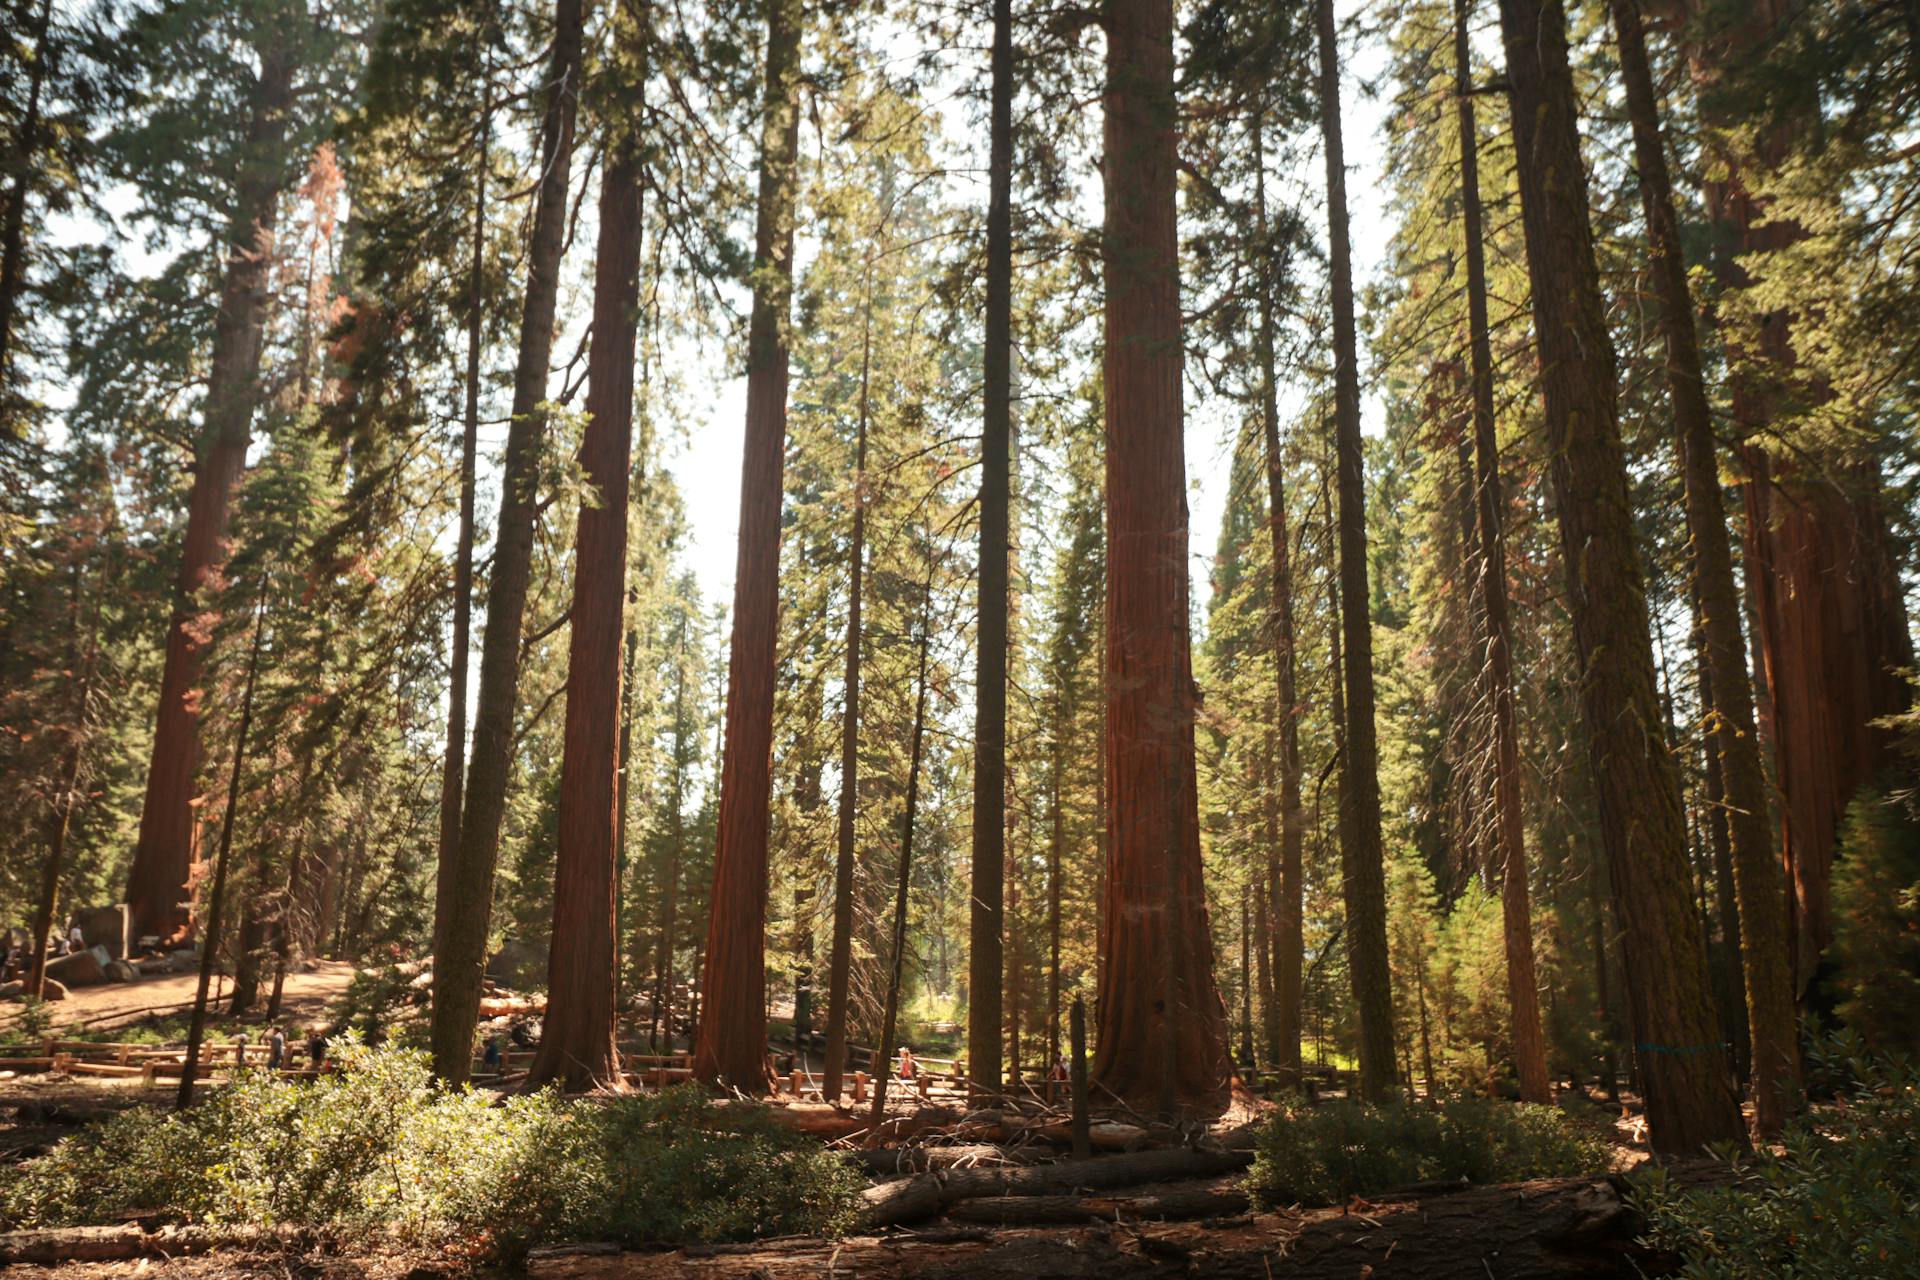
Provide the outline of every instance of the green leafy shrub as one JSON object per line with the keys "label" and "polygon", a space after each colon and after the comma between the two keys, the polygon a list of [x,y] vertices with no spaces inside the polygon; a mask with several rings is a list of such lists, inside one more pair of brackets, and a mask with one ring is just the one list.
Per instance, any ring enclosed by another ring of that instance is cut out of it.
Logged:
{"label": "green leafy shrub", "polygon": [[44,1040],[52,1029],[54,1019],[51,1003],[37,997],[27,997],[23,1002],[18,1016],[0,1037],[0,1045],[13,1046],[31,1044]]}
{"label": "green leafy shrub", "polygon": [[1658,1169],[1638,1177],[1637,1204],[1650,1223],[1649,1243],[1687,1259],[1681,1275],[1690,1280],[1743,1280],[1765,1276],[1791,1276],[1799,1280],[1848,1280],[1920,1275],[1920,1071],[1909,1059],[1871,1058],[1859,1037],[1849,1034],[1813,1054],[1820,1072],[1849,1082],[1836,1107],[1795,1122],[1784,1137],[1781,1151],[1731,1156],[1736,1178],[1729,1186],[1683,1190],[1672,1187]]}
{"label": "green leafy shrub", "polygon": [[1487,1183],[1551,1176],[1571,1176],[1606,1169],[1609,1149],[1597,1135],[1582,1130],[1557,1108],[1462,1098],[1430,1109],[1398,1104],[1379,1106],[1347,1101],[1283,1111],[1260,1130],[1248,1188],[1266,1204],[1336,1204],[1351,1197],[1429,1180],[1456,1179]]}
{"label": "green leafy shrub", "polygon": [[1877,1052],[1920,1053],[1920,820],[1911,803],[1869,792],[1852,804],[1833,875],[1834,944],[1831,953],[1838,1016]]}
{"label": "green leafy shrub", "polygon": [[348,1242],[377,1241],[450,1251],[471,1259],[515,1257],[543,1239],[611,1239],[629,1243],[712,1241],[800,1231],[830,1233],[852,1224],[860,1180],[818,1144],[780,1128],[761,1110],[718,1106],[695,1088],[655,1096],[567,1102],[548,1092],[494,1101],[491,1096],[434,1085],[424,1055],[411,1050],[373,1049],[351,1038],[338,1047],[339,1070],[309,1082],[250,1072],[180,1116],[135,1108],[69,1139],[0,1188],[0,1227],[110,1223],[141,1212],[220,1224],[308,1226]]}

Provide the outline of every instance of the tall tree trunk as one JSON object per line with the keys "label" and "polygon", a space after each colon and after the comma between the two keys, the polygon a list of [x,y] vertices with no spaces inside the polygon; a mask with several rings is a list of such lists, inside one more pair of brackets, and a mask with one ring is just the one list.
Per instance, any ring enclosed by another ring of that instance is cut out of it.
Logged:
{"label": "tall tree trunk", "polygon": [[1502,525],[1498,446],[1495,427],[1483,231],[1467,23],[1468,0],[1454,0],[1454,44],[1461,159],[1460,176],[1467,263],[1477,539],[1479,546],[1478,596],[1486,651],[1485,674],[1490,687],[1494,754],[1495,841],[1503,874],[1501,895],[1514,1059],[1522,1101],[1545,1104],[1551,1100],[1533,949]]}
{"label": "tall tree trunk", "polygon": [[777,635],[780,523],[782,510],[798,122],[798,73],[803,11],[797,0],[769,0],[765,90],[752,314],[749,335],[746,433],[716,856],[693,1068],[697,1078],[754,1093],[764,1088],[766,1071],[765,926],[774,668]]}
{"label": "tall tree trunk", "polygon": [[59,882],[65,866],[66,846],[79,797],[78,788],[87,733],[87,722],[99,653],[99,616],[97,603],[84,664],[76,663],[71,648],[78,642],[80,583],[76,574],[70,611],[69,668],[80,667],[74,695],[75,716],[66,746],[61,753],[58,778],[47,816],[47,849],[33,923],[33,958],[24,989],[36,998],[44,996],[45,966],[50,957],[49,944],[58,901]]}
{"label": "tall tree trunk", "polygon": [[[526,1081],[529,1089],[558,1081],[566,1093],[625,1087],[615,1033],[616,846],[619,828],[619,716],[608,711],[621,705],[635,353],[638,328],[644,167],[640,139],[628,128],[615,139],[602,179],[586,410],[588,419],[579,455],[585,479],[599,498],[578,511],[561,771],[547,1006],[540,1043]],[[643,57],[644,32],[623,30],[617,40],[626,56]]]}
{"label": "tall tree trunk", "polygon": [[1343,823],[1342,870],[1347,919],[1346,942],[1359,1023],[1360,1089],[1369,1100],[1388,1101],[1395,1087],[1392,997],[1386,934],[1386,910],[1377,757],[1366,541],[1364,459],[1360,429],[1357,351],[1339,98],[1338,50],[1331,0],[1316,0],[1320,72],[1320,121],[1326,159],[1335,378],[1335,424],[1346,723],[1346,748],[1341,797],[1347,816]]}
{"label": "tall tree trunk", "polygon": [[859,715],[867,489],[866,468],[870,399],[872,328],[872,258],[870,250],[863,281],[861,376],[852,492],[853,510],[849,573],[849,597],[844,660],[840,792],[838,800],[834,914],[829,971],[829,1005],[822,1092],[827,1102],[839,1101],[847,1053],[847,1027],[854,914],[854,882],[858,796]]}
{"label": "tall tree trunk", "polygon": [[1051,829],[1048,850],[1048,944],[1049,948],[1046,1058],[1043,1067],[1048,1079],[1052,1078],[1053,1066],[1060,1059],[1061,1023],[1062,862],[1065,846],[1064,797],[1065,747],[1064,739],[1072,702],[1069,697],[1061,709],[1061,723],[1056,724],[1050,759]]}
{"label": "tall tree trunk", "polygon": [[1615,365],[1595,265],[1563,11],[1558,0],[1501,0],[1518,168],[1554,488],[1600,822],[1617,912],[1622,925],[1628,1000],[1644,1079],[1651,1144],[1661,1153],[1694,1152],[1706,1141],[1744,1140],[1744,1123],[1727,1073],[1691,902],[1678,773],[1665,748],[1651,654],[1649,621],[1617,418]]}
{"label": "tall tree trunk", "polygon": [[25,217],[35,176],[39,171],[36,160],[40,144],[41,102],[49,60],[51,0],[41,0],[34,26],[34,54],[25,108],[15,130],[14,154],[10,157],[11,181],[7,198],[4,228],[0,233],[0,414],[6,413],[18,364],[15,322],[25,278]]}
{"label": "tall tree trunk", "polygon": [[1182,321],[1179,301],[1175,197],[1177,128],[1171,0],[1139,0],[1110,7],[1105,105],[1105,228],[1102,242],[1106,302],[1103,368],[1107,472],[1107,754],[1110,825],[1105,917],[1107,944],[1099,975],[1101,1016],[1093,1072],[1100,1086],[1140,1109],[1164,1113],[1217,1111],[1226,1099],[1230,1070],[1224,1005],[1215,983],[1199,837],[1194,739],[1195,693],[1191,670],[1182,390]]}
{"label": "tall tree trunk", "polygon": [[984,363],[984,415],[981,465],[977,699],[975,717],[974,797],[971,860],[968,1060],[974,1090],[985,1097],[999,1094],[1002,1080],[1001,1044],[1004,910],[1003,905],[1006,717],[1011,463],[1011,134],[1012,53],[1010,0],[994,0],[990,103],[990,186],[987,228],[987,300]]}
{"label": "tall tree trunk", "polygon": [[488,166],[492,104],[490,66],[482,73],[489,77],[483,85],[469,273],[458,526],[454,564],[447,726],[441,788],[434,948],[439,957],[440,933],[448,913],[438,905],[454,896],[463,807],[473,575],[477,444],[485,280],[484,267]]}
{"label": "tall tree trunk", "polygon": [[1276,1069],[1282,1057],[1280,1046],[1280,1012],[1275,989],[1274,955],[1276,948],[1273,905],[1281,893],[1280,875],[1281,845],[1276,753],[1277,732],[1270,725],[1265,732],[1260,788],[1262,793],[1264,858],[1248,869],[1253,883],[1253,944],[1255,953],[1259,1004],[1262,1065]]}
{"label": "tall tree trunk", "polygon": [[[1714,964],[1716,989],[1737,1075],[1747,1078],[1751,1071],[1751,1050],[1737,896],[1732,865],[1731,841],[1720,755],[1710,730],[1701,741],[1706,805],[1705,822],[1711,854],[1714,883],[1715,921],[1720,953]],[[1717,707],[1705,646],[1705,622],[1697,588],[1691,592],[1697,697],[1703,723],[1713,725]]]}
{"label": "tall tree trunk", "polygon": [[675,675],[673,757],[670,790],[672,807],[669,816],[670,841],[667,851],[667,864],[663,870],[660,915],[655,966],[656,983],[653,1002],[655,1019],[664,1024],[667,1050],[671,1052],[673,1040],[674,966],[674,941],[678,926],[678,893],[685,832],[685,787],[687,756],[685,713],[685,651],[687,622],[684,613],[679,621]]}
{"label": "tall tree trunk", "polygon": [[184,1065],[176,1101],[176,1110],[184,1110],[190,1105],[204,1036],[210,986],[221,943],[223,911],[233,832],[246,758],[266,613],[266,594],[264,578],[255,611],[254,625],[220,835],[201,950],[195,1000],[191,1013]]}
{"label": "tall tree trunk", "polygon": [[1738,905],[1740,953],[1746,993],[1756,1127],[1762,1136],[1771,1137],[1800,1105],[1800,1071],[1783,874],[1774,858],[1768,827],[1768,801],[1740,624],[1740,604],[1719,478],[1718,459],[1654,86],[1648,60],[1639,0],[1611,0],[1651,253],[1649,263],[1665,343],[1678,453],[1684,484],[1695,594],[1700,614],[1704,669],[1700,678],[1711,694],[1708,749],[1718,765],[1729,857]]}
{"label": "tall tree trunk", "polygon": [[[1304,825],[1293,603],[1292,545],[1286,506],[1284,465],[1279,438],[1273,281],[1264,277],[1260,288],[1258,337],[1261,365],[1262,409],[1272,557],[1271,622],[1275,652],[1280,824],[1278,851],[1268,859],[1268,881],[1274,897],[1274,1014],[1269,1046],[1282,1089],[1297,1088],[1301,1079],[1302,971],[1304,953],[1302,852]],[[1265,190],[1264,117],[1255,116],[1257,227],[1264,243],[1268,231]]]}
{"label": "tall tree trunk", "polygon": [[903,972],[912,860],[928,694],[928,661],[931,620],[931,580],[923,601],[917,661],[916,706],[910,741],[908,786],[906,791],[892,928],[892,938],[882,1031],[872,1066],[876,1077],[871,1114],[876,1125],[884,1117],[888,1082],[893,1073],[892,1061]]}
{"label": "tall tree trunk", "polygon": [[289,171],[284,153],[296,66],[288,50],[261,48],[261,68],[251,94],[247,162],[237,178],[206,394],[203,429],[194,470],[172,615],[169,623],[147,783],[127,892],[132,936],[178,940],[192,928],[185,902],[194,846],[194,782],[199,763],[199,688],[206,659],[199,633],[200,596],[224,562],[226,529],[233,497],[244,469],[253,413],[260,395],[259,375],[269,296],[274,231],[279,197]]}
{"label": "tall tree trunk", "polygon": [[[1875,722],[1907,708],[1911,689],[1899,672],[1914,662],[1905,606],[1877,463],[1817,449],[1793,463],[1764,445],[1786,407],[1782,381],[1796,366],[1795,331],[1803,316],[1793,305],[1768,307],[1757,334],[1724,334],[1730,371],[1731,413],[1745,467],[1746,571],[1757,624],[1755,634],[1783,807],[1782,858],[1788,874],[1790,968],[1797,993],[1807,995],[1831,936],[1830,883],[1837,833],[1854,794],[1890,762],[1891,735]],[[1754,283],[1747,266],[1752,257],[1788,248],[1810,234],[1802,222],[1771,209],[1763,188],[1809,127],[1798,122],[1757,131],[1726,115],[1710,97],[1702,101],[1713,177],[1705,184],[1705,204],[1727,247],[1713,264],[1724,286],[1737,291]],[[1756,58],[1797,9],[1781,0],[1754,0],[1734,22],[1714,22],[1714,39],[1686,49],[1696,79],[1705,85]],[[1808,83],[1798,120],[1817,122],[1820,108]],[[1686,7],[1701,22],[1702,0],[1688,0]]]}
{"label": "tall tree trunk", "polygon": [[539,148],[541,175],[534,213],[510,419],[502,468],[500,508],[488,590],[488,605],[460,839],[450,890],[436,904],[435,935],[438,941],[431,1046],[435,1075],[453,1084],[466,1080],[470,1071],[493,896],[500,833],[512,771],[524,613],[530,578],[540,465],[544,449],[547,393],[580,82],[583,0],[557,0]]}

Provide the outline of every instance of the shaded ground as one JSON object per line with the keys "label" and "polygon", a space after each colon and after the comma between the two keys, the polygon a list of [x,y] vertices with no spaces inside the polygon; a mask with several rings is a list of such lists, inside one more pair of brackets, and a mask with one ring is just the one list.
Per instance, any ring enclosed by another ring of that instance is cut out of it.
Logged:
{"label": "shaded ground", "polygon": [[[88,1033],[124,1026],[150,1013],[165,1015],[180,1012],[194,1000],[198,975],[189,973],[145,977],[133,982],[72,988],[66,999],[48,1005],[56,1035],[77,1023],[85,1023]],[[283,991],[282,1019],[295,1024],[322,1019],[329,1005],[340,1000],[357,970],[350,962],[314,960],[310,969],[288,972]],[[0,1034],[10,1030],[20,1017],[21,1005],[0,1003]]]}

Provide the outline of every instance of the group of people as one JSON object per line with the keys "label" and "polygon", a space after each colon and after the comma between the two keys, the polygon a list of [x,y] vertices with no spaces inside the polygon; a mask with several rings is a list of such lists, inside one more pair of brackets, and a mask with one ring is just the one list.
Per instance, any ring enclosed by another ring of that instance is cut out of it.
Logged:
{"label": "group of people", "polygon": [[[0,982],[14,975],[15,969],[24,972],[31,963],[34,948],[31,939],[21,931],[10,928],[0,934]],[[70,924],[66,931],[52,931],[48,939],[48,958],[52,959],[85,950],[87,946],[81,926],[77,922]]]}
{"label": "group of people", "polygon": [[[295,1068],[298,1045],[290,1051],[286,1029],[276,1024],[269,1029],[264,1040],[266,1051],[265,1067],[270,1071]],[[317,1071],[327,1069],[329,1038],[323,1027],[312,1027],[304,1044],[308,1069]],[[249,1038],[247,1032],[242,1030],[233,1037],[234,1061],[238,1064],[246,1063]]]}

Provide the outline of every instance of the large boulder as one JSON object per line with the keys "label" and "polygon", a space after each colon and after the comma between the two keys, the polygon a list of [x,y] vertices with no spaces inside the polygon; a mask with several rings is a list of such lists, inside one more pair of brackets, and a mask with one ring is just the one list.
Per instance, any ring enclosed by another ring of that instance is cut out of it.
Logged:
{"label": "large boulder", "polygon": [[140,976],[139,971],[131,964],[123,959],[114,959],[105,966],[105,972],[109,980],[113,982],[129,982],[136,981]]}
{"label": "large boulder", "polygon": [[104,947],[94,946],[49,961],[45,968],[49,979],[56,979],[69,987],[99,985],[109,981],[104,968],[111,960]]}
{"label": "large boulder", "polygon": [[128,953],[128,913],[124,903],[106,906],[82,909],[74,912],[71,922],[80,926],[85,942],[105,948],[110,959],[124,959]]}

